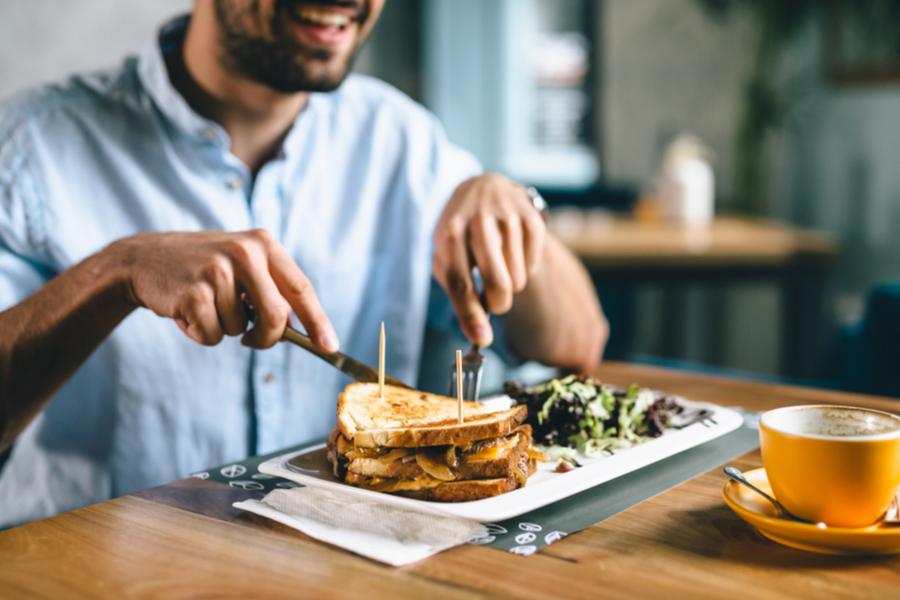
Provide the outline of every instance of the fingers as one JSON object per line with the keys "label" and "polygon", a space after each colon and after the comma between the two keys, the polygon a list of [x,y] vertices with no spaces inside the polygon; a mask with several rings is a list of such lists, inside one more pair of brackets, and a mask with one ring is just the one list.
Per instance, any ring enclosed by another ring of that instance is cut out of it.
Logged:
{"label": "fingers", "polygon": [[512,289],[514,293],[522,292],[527,282],[528,274],[526,267],[525,250],[521,220],[515,217],[506,220],[502,223],[504,231],[503,242],[503,253],[511,281]]}
{"label": "fingers", "polygon": [[184,333],[193,340],[204,345],[216,345],[223,339],[224,333],[220,325],[214,302],[214,293],[211,287],[205,286],[195,286],[188,294],[183,303],[181,312],[175,315],[175,320]]}
{"label": "fingers", "polygon": [[[294,309],[318,347],[327,352],[337,351],[337,337],[316,296],[309,281],[279,243],[265,229],[238,233],[213,231],[140,234],[119,241],[109,250],[120,254],[128,276],[128,301],[151,310],[160,316],[174,319],[185,334],[197,342],[210,345],[219,343],[225,335],[235,336],[243,334],[242,343],[255,348],[269,348],[281,339]],[[244,295],[253,309],[255,319],[253,327],[247,332],[248,319],[243,302]]]}
{"label": "fingers", "polygon": [[488,215],[481,215],[473,221],[471,228],[470,247],[483,279],[487,304],[491,313],[502,314],[508,311],[512,305],[513,295],[513,283],[505,253],[508,244],[501,232],[496,219]]}
{"label": "fingers", "polygon": [[523,241],[524,255],[527,277],[533,276],[538,272],[546,238],[546,225],[540,214],[535,211],[522,219],[523,231]]}
{"label": "fingers", "polygon": [[222,257],[217,257],[211,262],[207,277],[213,284],[215,292],[215,306],[220,326],[225,335],[236,336],[243,334],[246,330],[248,323],[247,315],[241,297],[241,291],[235,281],[234,272],[227,260]]}
{"label": "fingers", "polygon": [[245,333],[241,340],[242,344],[254,348],[264,349],[272,346],[281,339],[289,322],[291,307],[279,292],[277,287],[268,273],[265,263],[252,266],[248,268],[241,266],[240,279],[246,294],[255,314],[255,321],[250,330]]}
{"label": "fingers", "polygon": [[468,339],[479,346],[489,346],[493,341],[493,333],[486,313],[478,296],[472,277],[472,268],[466,242],[466,224],[458,219],[450,219],[437,230],[435,235],[434,274],[445,290],[455,309],[461,328]]}
{"label": "fingers", "polygon": [[216,248],[224,255],[234,282],[228,287],[226,276],[221,278],[217,303],[219,315],[223,322],[232,322],[229,326],[237,330],[239,325],[244,325],[235,335],[243,333],[247,324],[242,295],[246,295],[247,302],[252,306],[255,317],[253,327],[243,335],[241,342],[247,346],[260,349],[269,348],[280,340],[290,320],[291,306],[280,293],[269,273],[268,258],[270,247],[277,244],[267,232],[258,230],[236,235],[231,235]]}
{"label": "fingers", "polygon": [[245,294],[255,316],[253,327],[243,335],[243,345],[261,349],[269,348],[282,339],[285,329],[290,323],[292,309],[297,314],[314,343],[326,352],[338,351],[337,337],[318,300],[309,281],[279,243],[266,230],[254,230],[228,240],[222,247],[234,275],[231,283],[225,275],[216,277],[219,292],[216,305],[225,333],[238,335],[246,329],[247,322],[241,295]]}
{"label": "fingers", "polygon": [[278,290],[290,305],[312,340],[323,351],[331,353],[339,350],[339,341],[333,327],[325,313],[309,280],[281,246],[277,245],[272,251],[269,257],[269,269]]}

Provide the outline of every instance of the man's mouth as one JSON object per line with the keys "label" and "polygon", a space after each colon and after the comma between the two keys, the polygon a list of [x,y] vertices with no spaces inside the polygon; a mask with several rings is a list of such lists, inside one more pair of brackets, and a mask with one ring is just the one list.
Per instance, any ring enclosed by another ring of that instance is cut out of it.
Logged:
{"label": "man's mouth", "polygon": [[357,28],[367,17],[366,5],[350,1],[332,0],[321,0],[317,2],[308,2],[297,1],[291,2],[285,6],[288,15],[295,25],[295,30],[305,42],[314,46],[335,48],[347,44],[355,35]]}
{"label": "man's mouth", "polygon": [[294,15],[297,20],[304,24],[318,27],[335,28],[342,30],[355,20],[355,19],[345,14],[341,14],[330,10],[325,10],[313,7],[303,7],[298,10],[294,11]]}

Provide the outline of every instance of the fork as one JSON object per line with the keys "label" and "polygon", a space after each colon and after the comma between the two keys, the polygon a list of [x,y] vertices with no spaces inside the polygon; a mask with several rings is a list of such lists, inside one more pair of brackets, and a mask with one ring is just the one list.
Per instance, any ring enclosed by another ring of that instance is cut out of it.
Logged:
{"label": "fork", "polygon": [[[464,400],[478,401],[480,392],[480,388],[485,358],[480,352],[480,346],[473,344],[469,352],[464,355],[461,360],[462,366],[462,387]],[[456,398],[457,372],[455,360],[451,367],[451,373],[448,385],[448,396]]]}
{"label": "fork", "polygon": [[709,429],[711,423],[718,426],[718,424],[712,417],[714,411],[704,408],[687,411],[671,416],[669,428],[674,429],[682,429],[699,422]]}
{"label": "fork", "polygon": [[[473,344],[470,350],[461,358],[463,386],[463,399],[477,402],[479,398],[481,381],[485,358],[481,353],[479,345]],[[482,307],[489,314],[483,280],[479,269],[476,265],[472,270],[473,281]],[[448,396],[456,398],[457,370],[455,360],[451,366],[451,372],[448,384]]]}

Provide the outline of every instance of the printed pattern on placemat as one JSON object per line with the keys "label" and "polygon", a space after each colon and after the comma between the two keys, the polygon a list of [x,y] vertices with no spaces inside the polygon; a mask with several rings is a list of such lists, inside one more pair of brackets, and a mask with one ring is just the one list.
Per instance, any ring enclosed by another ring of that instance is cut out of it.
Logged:
{"label": "printed pattern on placemat", "polygon": [[279,477],[259,472],[258,467],[265,461],[278,456],[320,444],[321,440],[310,444],[303,444],[266,455],[252,457],[240,462],[225,465],[191,474],[192,478],[212,480],[249,491],[257,491],[263,493],[268,493],[276,489],[286,489],[303,486],[298,483]]}
{"label": "printed pattern on placemat", "polygon": [[[539,509],[502,522],[485,524],[488,530],[487,535],[471,539],[469,543],[495,548],[523,556],[528,556],[567,536],[592,526],[662,492],[758,447],[758,413],[746,413],[744,426],[728,434]],[[192,474],[196,478],[213,480],[244,489],[266,493],[281,488],[303,487],[300,483],[258,472],[259,465],[272,458],[304,449],[322,443],[317,442],[285,449],[268,455],[256,457]]]}

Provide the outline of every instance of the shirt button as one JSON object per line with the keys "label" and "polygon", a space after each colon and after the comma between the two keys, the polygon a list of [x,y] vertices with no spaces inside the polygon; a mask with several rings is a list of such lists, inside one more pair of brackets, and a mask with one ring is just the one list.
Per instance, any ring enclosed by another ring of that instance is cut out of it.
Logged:
{"label": "shirt button", "polygon": [[211,127],[206,127],[203,131],[203,135],[206,139],[211,141],[217,139],[218,135],[215,129]]}
{"label": "shirt button", "polygon": [[228,187],[233,190],[237,190],[243,188],[244,184],[243,180],[239,177],[231,178],[227,183]]}
{"label": "shirt button", "polygon": [[264,381],[267,385],[268,384],[272,383],[275,379],[275,377],[273,373],[269,373],[264,377]]}

